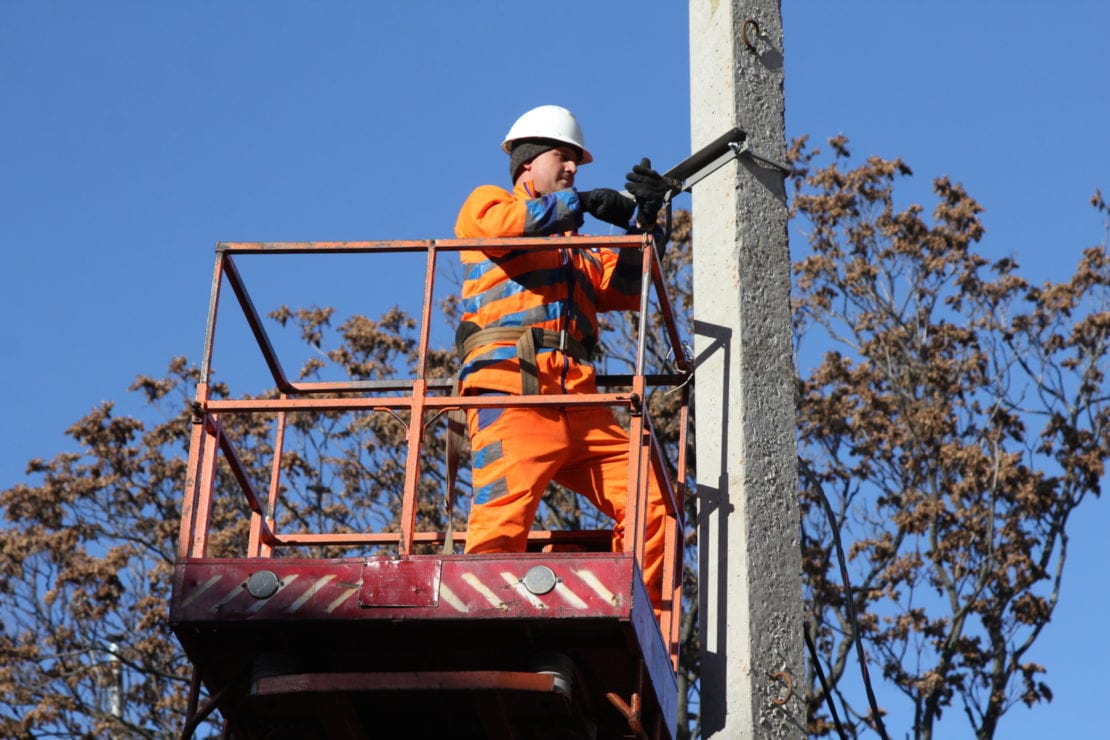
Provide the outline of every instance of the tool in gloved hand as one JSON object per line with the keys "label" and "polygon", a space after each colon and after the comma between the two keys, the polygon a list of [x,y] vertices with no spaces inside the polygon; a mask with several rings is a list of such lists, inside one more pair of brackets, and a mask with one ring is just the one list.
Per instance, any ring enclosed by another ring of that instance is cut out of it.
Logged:
{"label": "tool in gloved hand", "polygon": [[586,191],[579,191],[578,196],[585,210],[593,216],[607,223],[623,228],[628,226],[636,207],[636,202],[626,197],[616,190],[603,188]]}
{"label": "tool in gloved hand", "polygon": [[639,164],[634,166],[626,176],[626,189],[634,197],[639,210],[637,217],[638,225],[642,228],[649,228],[655,225],[659,210],[663,207],[667,194],[673,187],[657,172],[652,168],[650,159],[644,157]]}

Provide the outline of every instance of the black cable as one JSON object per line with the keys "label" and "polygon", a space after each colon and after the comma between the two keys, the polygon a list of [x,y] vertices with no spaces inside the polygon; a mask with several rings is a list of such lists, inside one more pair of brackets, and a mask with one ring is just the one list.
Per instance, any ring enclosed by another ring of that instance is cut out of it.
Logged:
{"label": "black cable", "polygon": [[813,665],[825,695],[825,699],[839,736],[843,740],[847,740],[847,736],[839,717],[824,673],[821,667],[818,653],[809,633],[808,629],[803,629],[805,641],[812,660]]}
{"label": "black cable", "polygon": [[799,457],[798,462],[799,468],[818,494],[830,524],[830,528],[836,549],[846,600],[847,613],[853,630],[853,635],[862,679],[877,732],[883,740],[890,740],[879,710],[870,678],[866,659],[864,654],[857,615],[844,553],[835,514],[819,482],[804,460]]}

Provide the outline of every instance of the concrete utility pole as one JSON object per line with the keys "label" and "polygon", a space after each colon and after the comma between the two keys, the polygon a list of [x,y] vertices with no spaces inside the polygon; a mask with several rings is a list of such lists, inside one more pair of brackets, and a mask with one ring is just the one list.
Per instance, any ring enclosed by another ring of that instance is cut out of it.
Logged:
{"label": "concrete utility pole", "polygon": [[[705,645],[701,679],[701,707],[704,737],[743,738],[803,737],[805,732],[803,628],[797,480],[787,211],[783,172],[744,154],[692,188],[696,238],[693,265],[696,371],[697,480],[699,501],[700,621]],[[781,6],[779,0],[690,0],[692,150],[696,151],[734,126],[745,130],[750,148],[767,160],[785,161]]]}

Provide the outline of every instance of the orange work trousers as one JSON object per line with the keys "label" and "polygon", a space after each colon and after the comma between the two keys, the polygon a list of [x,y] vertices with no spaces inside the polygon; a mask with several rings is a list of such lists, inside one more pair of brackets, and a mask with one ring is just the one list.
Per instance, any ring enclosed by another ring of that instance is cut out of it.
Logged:
{"label": "orange work trousers", "polygon": [[[616,422],[610,409],[603,407],[518,407],[501,409],[470,409],[467,416],[472,450],[474,500],[471,505],[465,548],[466,553],[524,552],[528,535],[547,484],[552,480],[581,495],[614,520],[612,548],[615,553],[623,550],[628,482],[629,436]],[[662,610],[662,586],[665,539],[665,509],[655,475],[650,476],[647,508],[643,575],[650,598],[657,612]]]}

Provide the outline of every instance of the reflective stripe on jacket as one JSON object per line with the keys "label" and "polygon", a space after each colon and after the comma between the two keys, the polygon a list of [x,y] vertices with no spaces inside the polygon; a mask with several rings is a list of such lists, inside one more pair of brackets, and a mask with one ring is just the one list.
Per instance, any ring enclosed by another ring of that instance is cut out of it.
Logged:
{"label": "reflective stripe on jacket", "polygon": [[[636,250],[586,249],[561,248],[557,250],[474,250],[459,252],[464,269],[459,344],[478,330],[494,327],[531,327],[566,333],[590,350],[597,344],[597,315],[598,311],[639,309],[640,255]],[[584,220],[578,194],[572,188],[536,198],[529,181],[524,180],[511,193],[495,186],[480,186],[464,202],[456,223],[457,238],[531,237],[573,233]],[[459,378],[464,387],[520,394],[521,378],[514,343],[496,342],[475,347],[466,358]],[[561,352],[543,348],[537,355],[537,373],[541,392],[595,392],[593,369]]]}

